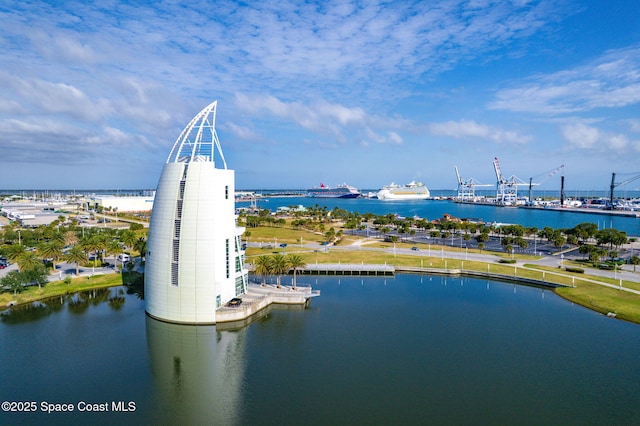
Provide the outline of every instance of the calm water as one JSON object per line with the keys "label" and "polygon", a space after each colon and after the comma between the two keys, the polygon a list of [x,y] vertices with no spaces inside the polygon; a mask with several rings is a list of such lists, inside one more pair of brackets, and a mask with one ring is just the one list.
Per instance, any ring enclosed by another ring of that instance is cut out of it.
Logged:
{"label": "calm water", "polygon": [[249,326],[233,331],[219,331],[214,326],[200,327],[171,325],[146,318],[142,301],[119,288],[89,293],[68,303],[58,299],[32,309],[4,312],[0,325],[1,400],[61,403],[91,403],[135,402],[135,412],[0,414],[1,424],[61,424],[73,421],[96,424],[127,424],[135,422],[166,424],[634,424],[640,423],[640,326],[610,319],[569,303],[542,289],[481,280],[401,275],[394,278],[319,278],[308,283],[323,292],[307,309],[275,309]]}
{"label": "calm water", "polygon": [[[541,229],[547,226],[554,228],[571,228],[580,223],[590,222],[598,225],[599,229],[612,228],[627,232],[629,236],[640,236],[640,218],[613,216],[589,213],[575,213],[564,211],[535,210],[531,209],[498,207],[483,205],[462,204],[449,201],[420,200],[406,201],[382,201],[375,199],[328,199],[301,197],[275,197],[259,200],[258,206],[274,211],[279,207],[297,206],[302,205],[308,207],[316,205],[324,206],[331,210],[335,207],[362,214],[369,213],[380,215],[392,213],[408,217],[417,216],[431,220],[440,218],[446,213],[459,218],[469,218],[480,219],[486,222],[492,222],[518,224],[525,226],[534,226]],[[235,203],[239,207],[245,207],[250,203]]]}

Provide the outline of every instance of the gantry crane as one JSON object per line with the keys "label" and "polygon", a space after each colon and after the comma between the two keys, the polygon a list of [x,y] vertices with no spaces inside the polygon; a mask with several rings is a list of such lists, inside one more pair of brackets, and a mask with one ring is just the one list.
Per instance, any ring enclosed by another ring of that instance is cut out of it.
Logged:
{"label": "gantry crane", "polygon": [[471,178],[464,180],[461,177],[457,166],[454,166],[458,182],[458,186],[457,201],[475,201],[475,187],[489,187],[493,185],[489,184],[482,184],[478,182],[473,178]]}
{"label": "gantry crane", "polygon": [[564,169],[564,164],[548,172],[542,173],[547,175],[543,179],[536,183],[533,183],[533,179],[534,178],[530,177],[529,182],[529,191],[528,195],[530,204],[532,201],[532,187],[540,185],[553,176],[562,170],[563,171],[562,175],[561,194],[560,199],[561,197],[561,206],[564,201],[564,174],[563,167]]}
{"label": "gantry crane", "polygon": [[640,174],[636,174],[636,175],[624,181],[620,182],[615,182],[616,175],[615,171],[612,175],[610,187],[610,195],[609,206],[612,210],[613,209],[614,199],[614,189],[619,186],[622,186],[635,180],[640,179]]}
{"label": "gantry crane", "polygon": [[517,203],[517,187],[528,185],[528,184],[513,175],[508,178],[504,177],[501,171],[498,158],[494,157],[493,163],[497,181],[496,185],[497,189],[496,194],[496,203],[500,205],[513,205]]}

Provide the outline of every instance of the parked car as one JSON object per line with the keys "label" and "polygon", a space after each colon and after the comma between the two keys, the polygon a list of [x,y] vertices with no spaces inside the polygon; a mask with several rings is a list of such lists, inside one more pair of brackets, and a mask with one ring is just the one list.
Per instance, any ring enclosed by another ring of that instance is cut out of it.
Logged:
{"label": "parked car", "polygon": [[130,256],[127,254],[119,254],[117,258],[119,262],[126,262],[130,261]]}
{"label": "parked car", "polygon": [[226,304],[230,307],[237,307],[241,305],[242,303],[242,299],[238,298],[233,298]]}

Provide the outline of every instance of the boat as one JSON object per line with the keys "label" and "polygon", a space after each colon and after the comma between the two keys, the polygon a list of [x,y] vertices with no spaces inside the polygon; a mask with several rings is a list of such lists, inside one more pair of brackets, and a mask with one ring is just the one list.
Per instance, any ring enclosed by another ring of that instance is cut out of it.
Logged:
{"label": "boat", "polygon": [[307,190],[307,197],[322,198],[356,198],[361,195],[359,191],[354,187],[346,184],[338,185],[334,188],[329,187],[322,182],[319,187],[314,187]]}
{"label": "boat", "polygon": [[377,194],[377,198],[383,200],[422,200],[430,198],[430,192],[426,186],[422,183],[413,181],[404,185],[391,184],[383,187]]}

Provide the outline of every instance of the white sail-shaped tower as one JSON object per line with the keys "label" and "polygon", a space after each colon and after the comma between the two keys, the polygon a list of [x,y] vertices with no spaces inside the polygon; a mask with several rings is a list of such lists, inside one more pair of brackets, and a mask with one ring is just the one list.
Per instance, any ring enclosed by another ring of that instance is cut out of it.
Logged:
{"label": "white sail-shaped tower", "polygon": [[[145,270],[145,310],[151,317],[170,322],[196,324],[214,324],[216,320],[216,310],[231,299],[247,291],[247,271],[244,266],[240,237],[245,229],[236,226],[234,195],[234,171],[228,169],[215,129],[217,101],[210,104],[192,119],[177,139],[162,171],[156,193],[149,230]],[[216,159],[221,167],[216,169]]]}

